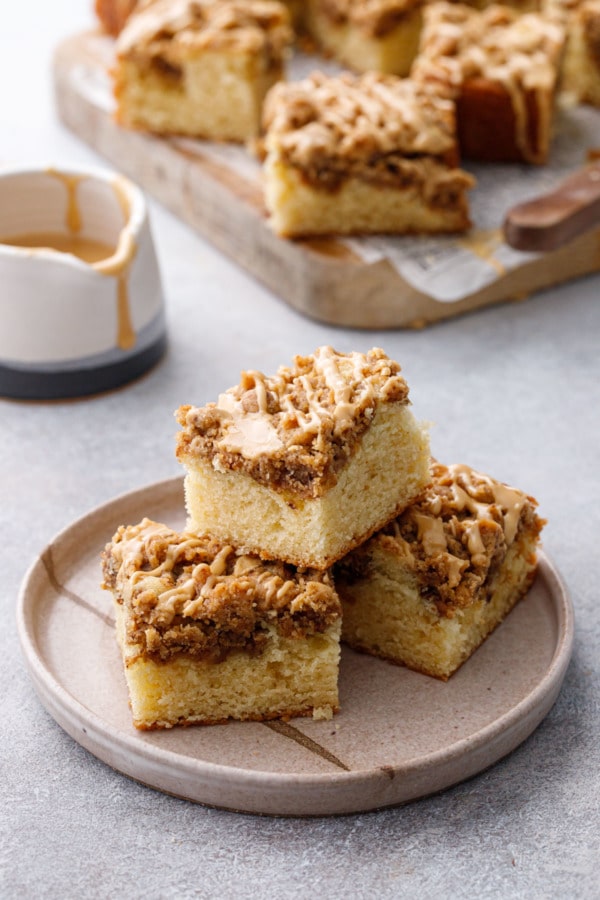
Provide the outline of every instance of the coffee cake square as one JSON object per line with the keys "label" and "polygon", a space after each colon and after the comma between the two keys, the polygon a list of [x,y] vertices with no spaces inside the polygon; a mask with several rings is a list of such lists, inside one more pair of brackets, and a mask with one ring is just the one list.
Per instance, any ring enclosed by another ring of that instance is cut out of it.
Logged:
{"label": "coffee cake square", "polygon": [[157,0],[133,12],[117,40],[114,90],[117,103],[116,119],[122,125],[163,134],[176,134],[215,140],[245,142],[258,135],[263,100],[270,87],[283,77],[285,57],[293,37],[287,8],[276,0]]}
{"label": "coffee cake square", "polygon": [[560,16],[549,13],[523,13],[499,4],[480,11],[461,3],[435,2],[424,7],[424,23],[418,55],[411,70],[411,77],[423,82],[438,85],[446,95],[455,100],[459,143],[463,157],[486,162],[521,162],[542,164],[547,161],[553,130],[554,108],[565,41],[564,24]]}
{"label": "coffee cake square", "polygon": [[177,415],[181,427],[177,441],[177,456],[186,469],[185,487],[189,530],[198,533],[210,532],[218,538],[264,558],[281,559],[291,564],[324,569],[367,538],[418,496],[429,482],[429,447],[427,431],[417,422],[410,407],[407,385],[398,366],[379,349],[345,354],[323,346],[310,356],[295,358],[293,367],[282,367],[271,377],[256,371],[242,372],[241,382],[204,407],[182,406]]}
{"label": "coffee cake square", "polygon": [[339,708],[337,688],[341,605],[327,573],[296,569],[278,562],[266,563],[209,537],[176,532],[162,524],[146,519],[133,526],[121,526],[103,553],[104,587],[113,593],[118,643],[121,649],[134,726],[140,729],[158,729],[181,725],[222,723],[229,719],[258,720],[311,715],[316,718],[329,718]]}
{"label": "coffee cake square", "polygon": [[529,589],[536,571],[536,551],[544,521],[537,516],[535,499],[465,465],[432,464],[432,483],[423,496],[362,546],[338,563],[334,570],[335,584],[343,606],[343,640],[355,649],[381,657],[446,681],[473,653]]}
{"label": "coffee cake square", "polygon": [[458,150],[453,103],[439,95],[436,89],[409,80],[378,74],[328,76],[317,72],[299,82],[276,85],[269,94],[264,107],[265,151],[264,174],[265,198],[272,228],[281,236],[305,236],[323,234],[398,233],[432,233],[464,231],[470,226],[467,192],[475,180],[458,167]]}

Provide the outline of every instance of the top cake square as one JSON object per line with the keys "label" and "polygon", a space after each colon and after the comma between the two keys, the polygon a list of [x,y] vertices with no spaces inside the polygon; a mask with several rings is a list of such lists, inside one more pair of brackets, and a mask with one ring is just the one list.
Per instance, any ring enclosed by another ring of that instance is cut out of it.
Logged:
{"label": "top cake square", "polygon": [[554,103],[565,39],[564,26],[560,17],[551,14],[531,13],[522,14],[505,6],[495,4],[481,12],[461,3],[437,2],[424,7],[424,23],[419,51],[410,75],[417,80],[440,85],[456,102],[458,137],[462,156],[488,162],[524,162],[541,164],[546,162],[551,141]]}
{"label": "top cake square", "polygon": [[429,437],[413,416],[400,367],[377,348],[365,353],[338,353],[330,347],[320,347],[312,356],[296,357],[293,368],[282,367],[270,378],[257,371],[242,372],[241,382],[204,407],[181,406],[177,415],[182,428],[178,436],[177,455],[186,468],[186,500],[189,517],[188,531],[208,533],[267,559],[280,559],[296,565],[324,569],[367,538],[420,494],[429,482]]}

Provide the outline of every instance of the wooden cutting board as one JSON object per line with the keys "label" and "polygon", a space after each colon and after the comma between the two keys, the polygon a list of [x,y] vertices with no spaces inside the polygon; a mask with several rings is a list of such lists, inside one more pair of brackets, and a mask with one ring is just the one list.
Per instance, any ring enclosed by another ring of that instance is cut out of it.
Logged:
{"label": "wooden cutting board", "polygon": [[499,272],[489,285],[455,302],[441,302],[411,286],[385,257],[369,263],[342,242],[334,239],[288,240],[277,237],[269,228],[259,180],[232,164],[229,149],[215,150],[215,145],[158,137],[117,127],[106,99],[107,70],[112,58],[112,40],[93,31],[67,38],[56,50],[53,69],[58,114],[65,125],[126,175],[299,312],[327,324],[372,329],[421,326],[501,301],[521,300],[538,290],[600,270],[600,229],[593,229],[557,250],[531,260],[506,273]]}

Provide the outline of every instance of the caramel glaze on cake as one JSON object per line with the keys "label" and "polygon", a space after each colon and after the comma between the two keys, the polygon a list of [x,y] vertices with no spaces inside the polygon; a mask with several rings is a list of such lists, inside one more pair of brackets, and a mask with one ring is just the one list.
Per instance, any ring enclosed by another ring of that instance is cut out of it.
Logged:
{"label": "caramel glaze on cake", "polygon": [[128,666],[141,657],[162,664],[181,656],[218,663],[235,650],[252,655],[260,654],[268,640],[268,629],[275,625],[282,638],[297,638],[322,633],[340,618],[341,607],[327,573],[297,569],[279,562],[265,562],[242,553],[209,537],[177,533],[161,524],[145,519],[136,526],[121,526],[103,553],[104,587],[112,591],[117,602],[125,605],[127,612],[126,640],[130,651],[127,658]]}
{"label": "caramel glaze on cake", "polygon": [[218,470],[243,471],[259,483],[284,493],[290,493],[302,498],[316,498],[324,495],[336,482],[338,473],[351,456],[363,433],[368,429],[376,408],[381,403],[408,404],[408,387],[400,372],[400,366],[379,349],[372,349],[365,355],[355,352],[348,354],[337,353],[330,347],[321,347],[312,356],[295,358],[295,368],[280,367],[276,375],[269,377],[255,371],[242,372],[240,384],[221,394],[217,403],[209,403],[204,407],[181,406],[176,416],[183,429],[178,436],[177,457],[195,456],[211,460]]}
{"label": "caramel glaze on cake", "polygon": [[542,163],[546,161],[550,142],[554,100],[565,39],[564,23],[559,15],[530,13],[522,14],[505,6],[493,5],[481,12],[461,3],[436,2],[424,7],[424,26],[419,51],[410,75],[420,81],[437,84],[456,101],[459,142],[463,156],[484,161],[519,161]]}
{"label": "caramel glaze on cake", "polygon": [[[493,582],[494,573],[504,560],[508,548],[516,539],[521,530],[536,538],[545,523],[537,514],[535,499],[464,465],[445,465],[432,463],[433,482],[421,498],[380,531],[372,540],[379,541],[393,554],[401,558],[417,579],[422,599],[435,605],[438,615],[452,619],[457,610],[467,608],[480,599]],[[356,550],[338,566],[341,575],[351,580],[361,574],[368,559],[370,549],[368,544]]]}
{"label": "caramel glaze on cake", "polygon": [[415,570],[424,587],[423,596],[434,602],[440,615],[452,616],[454,610],[471,605],[480,595],[482,588],[492,582],[495,569],[504,558],[507,548],[514,542],[520,528],[539,535],[544,523],[535,512],[537,504],[533,498],[464,465],[443,466],[436,463],[433,468],[434,486],[427,491],[424,498],[390,526],[394,535],[410,553],[415,561]]}
{"label": "caramel glaze on cake", "polygon": [[262,123],[267,133],[267,150],[275,144],[282,160],[297,170],[305,181],[317,188],[335,192],[347,179],[356,178],[381,186],[406,187],[415,183],[422,185],[426,199],[433,205],[454,207],[459,196],[474,183],[472,177],[455,167],[458,163],[458,148],[455,130],[454,105],[430,86],[373,72],[358,76],[347,74],[332,78],[315,71],[310,77],[295,83],[276,85],[267,96]]}

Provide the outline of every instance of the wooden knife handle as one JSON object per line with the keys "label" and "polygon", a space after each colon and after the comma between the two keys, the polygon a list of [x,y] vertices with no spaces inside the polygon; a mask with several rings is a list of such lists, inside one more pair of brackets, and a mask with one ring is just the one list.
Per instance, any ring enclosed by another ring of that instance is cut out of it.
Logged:
{"label": "wooden knife handle", "polygon": [[503,227],[505,240],[513,248],[525,251],[550,251],[558,248],[596,225],[600,225],[600,161],[590,164],[569,177],[550,193],[513,207],[506,216]]}

